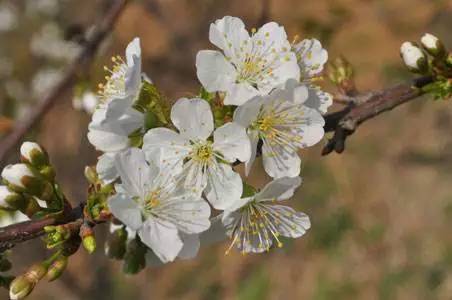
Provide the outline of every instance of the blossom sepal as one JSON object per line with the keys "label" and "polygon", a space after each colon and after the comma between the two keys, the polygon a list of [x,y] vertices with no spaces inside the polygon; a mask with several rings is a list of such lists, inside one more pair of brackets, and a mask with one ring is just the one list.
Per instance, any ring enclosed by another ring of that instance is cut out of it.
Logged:
{"label": "blossom sepal", "polygon": [[145,268],[146,264],[146,257],[147,247],[143,244],[139,238],[132,239],[127,245],[127,249],[124,257],[123,268],[123,272],[127,274],[138,274],[141,270]]}
{"label": "blossom sepal", "polygon": [[109,236],[105,245],[105,252],[108,257],[114,259],[121,260],[123,259],[126,252],[126,246],[128,234],[124,227],[122,225],[121,227],[113,231]]}

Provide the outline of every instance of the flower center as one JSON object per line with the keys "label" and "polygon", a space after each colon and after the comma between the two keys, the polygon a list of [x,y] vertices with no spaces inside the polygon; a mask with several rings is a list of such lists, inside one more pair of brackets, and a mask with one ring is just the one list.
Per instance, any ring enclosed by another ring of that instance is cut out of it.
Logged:
{"label": "flower center", "polygon": [[156,207],[160,205],[161,201],[160,200],[160,189],[158,189],[151,192],[146,196],[145,201],[145,210],[148,211],[149,211]]}
{"label": "flower center", "polygon": [[110,75],[105,76],[105,80],[106,80],[105,84],[99,84],[98,87],[99,88],[98,93],[100,97],[101,101],[106,102],[111,98],[117,96],[121,96],[125,91],[125,78],[127,70],[127,65],[123,59],[119,56],[112,57],[113,66],[110,70],[108,67],[104,66],[104,70],[108,72]]}
{"label": "flower center", "polygon": [[272,113],[271,115],[267,115],[257,120],[255,125],[259,131],[266,132],[270,131],[275,125],[277,123],[277,119]]}
{"label": "flower center", "polygon": [[226,255],[235,244],[241,249],[243,254],[250,251],[250,248],[254,248],[260,252],[269,251],[274,239],[276,242],[276,246],[280,248],[284,245],[279,238],[281,234],[278,229],[278,225],[281,224],[280,215],[263,205],[257,203],[253,201],[247,205],[240,209],[241,217],[236,223],[232,232],[233,240],[230,246],[226,252]]}
{"label": "flower center", "polygon": [[212,143],[208,141],[204,144],[201,144],[197,146],[194,150],[193,159],[194,159],[200,162],[206,163],[213,157],[214,153],[212,145]]}
{"label": "flower center", "polygon": [[277,107],[272,107],[260,115],[256,121],[252,123],[251,128],[258,131],[260,137],[271,145],[280,145],[288,149],[295,149],[295,145],[301,142],[302,138],[302,134],[297,130],[298,126],[302,124],[300,119],[304,112],[296,107],[279,111],[278,112]]}

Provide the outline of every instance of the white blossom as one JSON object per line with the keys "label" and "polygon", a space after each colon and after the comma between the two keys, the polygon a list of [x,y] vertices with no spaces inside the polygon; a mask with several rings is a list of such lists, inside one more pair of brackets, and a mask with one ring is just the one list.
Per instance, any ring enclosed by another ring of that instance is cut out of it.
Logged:
{"label": "white blossom", "polygon": [[198,78],[206,90],[210,92],[220,91],[227,93],[223,103],[230,105],[241,105],[256,95],[266,95],[273,89],[281,86],[290,78],[298,80],[300,76],[300,69],[297,64],[296,55],[292,50],[285,31],[283,27],[274,22],[267,23],[258,30],[253,30],[251,37],[246,29],[244,24],[239,18],[227,16],[210,25],[209,41],[223,51],[205,50],[198,52],[196,59],[197,74]]}
{"label": "white blossom", "polygon": [[100,103],[94,111],[89,127],[88,138],[91,144],[95,146],[97,150],[105,152],[99,159],[97,166],[97,170],[101,179],[107,184],[117,178],[117,173],[114,166],[114,155],[130,147],[130,141],[129,136],[133,133],[143,130],[144,124],[144,114],[133,107],[135,100],[137,100],[141,86],[141,52],[139,39],[135,38],[127,47],[126,52],[126,63],[119,57],[114,57],[115,66],[108,72],[112,73],[107,78],[107,82],[100,86]]}
{"label": "white blossom", "polygon": [[234,121],[247,128],[247,132],[251,142],[252,153],[250,158],[245,164],[247,176],[255,159],[258,141],[262,139],[262,153],[264,168],[268,175],[274,178],[299,176],[301,161],[297,153],[298,149],[312,146],[321,140],[324,134],[324,119],[317,110],[305,105],[309,100],[309,92],[307,86],[292,86],[289,80],[285,89],[276,89],[269,95],[263,97],[259,96],[252,99],[242,106],[238,107],[234,113]]}
{"label": "white blossom", "polygon": [[112,57],[113,66],[111,69],[105,66],[104,69],[110,74],[107,75],[105,84],[99,84],[99,94],[102,103],[108,103],[113,100],[123,102],[117,99],[127,99],[132,102],[138,94],[141,84],[141,51],[139,38],[134,38],[128,45],[126,49],[126,58],[125,62],[121,56],[116,56]]}
{"label": "white blossom", "polygon": [[273,181],[267,184],[261,191],[250,197],[239,199],[224,211],[222,215],[222,221],[226,229],[226,232],[232,241],[230,246],[226,253],[234,246],[244,253],[260,253],[268,250],[274,245],[281,248],[283,244],[280,237],[299,238],[310,228],[310,221],[308,216],[304,213],[298,212],[287,206],[279,204],[278,202],[292,197],[296,188],[301,184],[301,177],[295,177],[291,178],[285,177]]}
{"label": "white blossom", "polygon": [[426,58],[424,53],[423,53],[421,49],[414,44],[410,42],[404,42],[401,47],[400,52],[401,50],[401,55],[403,59],[406,66],[413,70],[418,70],[422,69],[426,62]]}
{"label": "white blossom", "polygon": [[292,49],[296,54],[297,60],[300,67],[300,71],[301,75],[300,82],[308,87],[309,93],[309,99],[305,104],[308,106],[316,109],[324,115],[327,111],[328,107],[332,105],[333,101],[333,97],[328,93],[324,92],[321,88],[316,85],[316,80],[320,77],[324,67],[328,59],[328,53],[326,49],[324,49],[319,41],[315,39],[305,39],[300,42],[292,45]]}
{"label": "white blossom", "polygon": [[[204,99],[193,99],[181,98],[173,106],[171,112],[171,120],[179,132],[166,128],[155,128],[148,131],[145,135],[143,141],[143,149],[146,153],[148,159],[153,158],[155,150],[161,150],[161,160],[168,168],[169,172],[177,172],[186,187],[198,193],[205,192],[208,200],[215,208],[220,209],[224,208],[230,200],[240,196],[242,192],[242,182],[239,174],[235,173],[230,165],[234,160],[247,161],[250,156],[250,144],[244,128],[236,123],[232,122],[226,124],[213,131],[214,127],[213,116],[209,105]],[[213,141],[209,138],[213,132]]]}
{"label": "white blossom", "polygon": [[30,177],[34,177],[33,173],[29,169],[26,164],[21,163],[19,164],[7,165],[3,170],[1,174],[2,178],[8,182],[10,184],[20,188],[25,188],[24,183],[23,185],[22,179],[26,176]]}
{"label": "white blossom", "polygon": [[170,173],[162,173],[160,168],[152,162],[148,163],[142,150],[135,148],[131,148],[117,155],[115,162],[122,183],[116,186],[117,194],[109,198],[108,205],[112,214],[132,230],[136,231],[142,242],[149,247],[162,262],[168,262],[174,260],[185,246],[181,235],[190,234],[198,234],[208,229],[210,225],[209,219],[210,213],[210,207],[199,195],[182,187]]}

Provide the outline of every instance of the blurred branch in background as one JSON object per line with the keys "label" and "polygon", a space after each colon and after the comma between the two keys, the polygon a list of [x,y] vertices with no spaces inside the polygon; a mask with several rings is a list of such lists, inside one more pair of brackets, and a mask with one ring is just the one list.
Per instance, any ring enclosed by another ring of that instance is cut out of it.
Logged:
{"label": "blurred branch in background", "polygon": [[112,30],[121,13],[129,1],[127,0],[117,0],[112,2],[110,7],[107,11],[102,19],[98,24],[92,35],[89,37],[80,53],[74,60],[67,69],[64,76],[52,91],[43,99],[36,106],[33,110],[21,120],[15,122],[11,132],[0,141],[0,164],[4,164],[8,155],[20,142],[24,137],[40,120],[46,113],[63,94],[68,89],[74,84],[82,69],[90,65],[100,45]]}

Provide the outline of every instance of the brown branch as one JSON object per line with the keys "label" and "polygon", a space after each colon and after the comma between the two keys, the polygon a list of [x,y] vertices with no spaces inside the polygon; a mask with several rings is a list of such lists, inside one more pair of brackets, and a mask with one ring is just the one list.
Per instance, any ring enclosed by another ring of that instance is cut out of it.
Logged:
{"label": "brown branch", "polygon": [[63,96],[65,91],[71,87],[76,81],[79,74],[82,69],[87,67],[93,61],[95,54],[101,43],[113,29],[116,22],[121,13],[130,0],[115,0],[111,5],[105,15],[97,26],[93,34],[89,37],[80,53],[69,66],[63,77],[53,90],[43,100],[39,102],[29,114],[21,120],[17,121],[10,134],[1,140],[0,145],[0,164],[6,160],[8,154],[16,147],[31,128],[35,126],[52,106]]}
{"label": "brown branch", "polygon": [[326,144],[322,151],[322,155],[326,155],[334,151],[338,153],[342,153],[345,147],[346,138],[354,132],[360,124],[381,114],[418,97],[424,94],[420,88],[432,82],[433,78],[429,76],[418,78],[409,83],[401,84],[382,90],[369,93],[369,97],[363,97],[363,95],[358,95],[349,98],[356,98],[355,100],[351,99],[350,104],[342,110],[328,114],[324,117],[326,122],[325,127],[326,132],[334,132],[333,136]]}
{"label": "brown branch", "polygon": [[44,233],[44,227],[53,225],[66,224],[79,220],[83,220],[83,204],[78,207],[73,209],[68,213],[62,216],[53,216],[38,220],[34,220],[22,222],[14,224],[1,228],[0,229],[0,253],[8,249],[12,248],[15,244],[27,241],[43,235]]}

